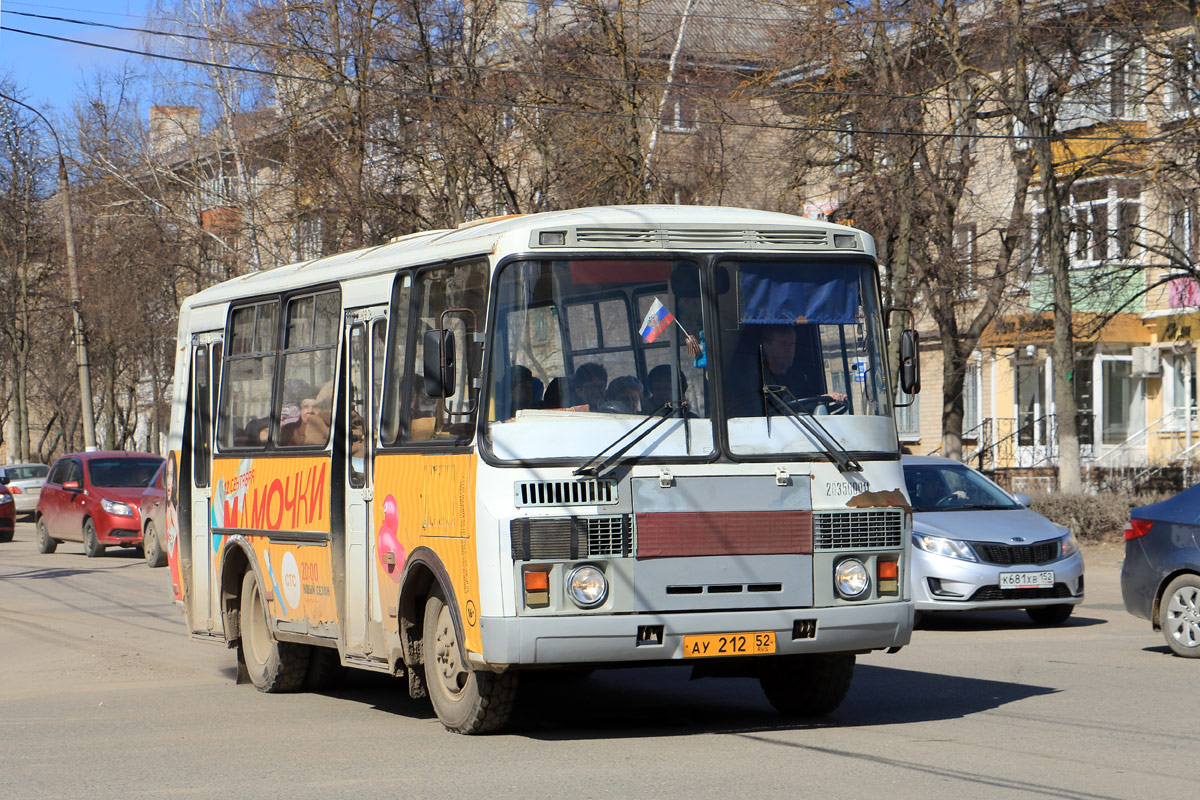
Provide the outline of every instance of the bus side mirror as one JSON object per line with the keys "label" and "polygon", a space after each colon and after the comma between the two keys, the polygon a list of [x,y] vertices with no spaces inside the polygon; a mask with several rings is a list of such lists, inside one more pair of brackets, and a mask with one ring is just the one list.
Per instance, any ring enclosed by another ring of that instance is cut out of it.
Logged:
{"label": "bus side mirror", "polygon": [[423,363],[424,393],[429,397],[452,397],[455,391],[456,369],[455,341],[451,331],[435,329],[425,332],[423,340]]}
{"label": "bus side mirror", "polygon": [[920,393],[919,342],[918,332],[914,329],[905,329],[901,331],[900,346],[900,385],[903,392],[910,395],[914,395]]}

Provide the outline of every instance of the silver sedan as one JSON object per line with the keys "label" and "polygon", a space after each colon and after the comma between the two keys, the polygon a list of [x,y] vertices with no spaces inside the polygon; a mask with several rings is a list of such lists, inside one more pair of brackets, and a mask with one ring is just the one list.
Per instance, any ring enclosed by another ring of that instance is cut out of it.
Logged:
{"label": "silver sedan", "polygon": [[910,573],[911,594],[918,612],[1022,609],[1038,624],[1063,624],[1084,597],[1084,563],[1073,533],[1029,509],[1029,497],[1010,494],[976,470],[955,460],[925,456],[904,456],[902,461],[908,493],[913,507],[913,555]]}
{"label": "silver sedan", "polygon": [[49,471],[49,466],[42,464],[26,463],[22,464],[12,464],[0,466],[0,476],[8,478],[8,487],[13,496],[18,514],[33,514],[36,508],[41,490]]}

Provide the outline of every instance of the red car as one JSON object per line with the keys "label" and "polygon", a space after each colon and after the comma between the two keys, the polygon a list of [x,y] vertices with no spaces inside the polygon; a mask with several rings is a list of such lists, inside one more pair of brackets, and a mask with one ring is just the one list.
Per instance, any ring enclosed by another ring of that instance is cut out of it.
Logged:
{"label": "red car", "polygon": [[9,542],[13,539],[15,527],[16,510],[14,498],[5,485],[7,478],[0,485],[0,542]]}
{"label": "red car", "polygon": [[142,547],[142,530],[139,506],[142,493],[164,460],[154,454],[118,451],[67,454],[55,462],[44,484],[35,514],[38,548],[41,553],[53,553],[60,541],[81,541],[87,557],[97,557],[108,546]]}
{"label": "red car", "polygon": [[167,565],[166,538],[166,526],[167,500],[164,485],[165,462],[158,469],[147,488],[143,490],[140,502],[140,513],[142,521],[143,539],[143,551],[147,564],[152,567],[162,567]]}

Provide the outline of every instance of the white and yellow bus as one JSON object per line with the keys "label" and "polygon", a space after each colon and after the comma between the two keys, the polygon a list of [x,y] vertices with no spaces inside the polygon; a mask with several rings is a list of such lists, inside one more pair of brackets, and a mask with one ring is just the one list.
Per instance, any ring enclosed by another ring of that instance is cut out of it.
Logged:
{"label": "white and yellow bus", "polygon": [[[240,665],[260,691],[290,691],[322,681],[341,664],[405,677],[412,697],[428,696],[445,727],[465,734],[495,730],[511,712],[517,676],[525,670],[688,663],[698,675],[757,676],[771,704],[787,714],[825,714],[842,702],[858,654],[907,644],[914,614],[905,586],[911,523],[901,470],[873,239],[860,230],[787,215],[731,208],[641,206],[598,208],[501,218],[403,237],[385,245],[272,269],[228,281],[187,299],[181,308],[170,437],[168,546],[173,590],[192,637],[236,647]],[[904,331],[901,386],[915,392],[915,341]]]}

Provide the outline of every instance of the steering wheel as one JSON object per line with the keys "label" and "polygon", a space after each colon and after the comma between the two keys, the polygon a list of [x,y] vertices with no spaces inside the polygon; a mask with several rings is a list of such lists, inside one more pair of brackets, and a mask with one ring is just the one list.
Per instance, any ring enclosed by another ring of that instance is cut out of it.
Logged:
{"label": "steering wheel", "polygon": [[812,411],[813,415],[843,415],[848,413],[849,409],[848,403],[837,399],[827,393],[815,396],[797,399],[796,404]]}
{"label": "steering wheel", "polygon": [[944,507],[952,504],[952,501],[967,500],[967,495],[965,491],[961,490],[957,490],[941,498],[935,503],[935,507]]}

